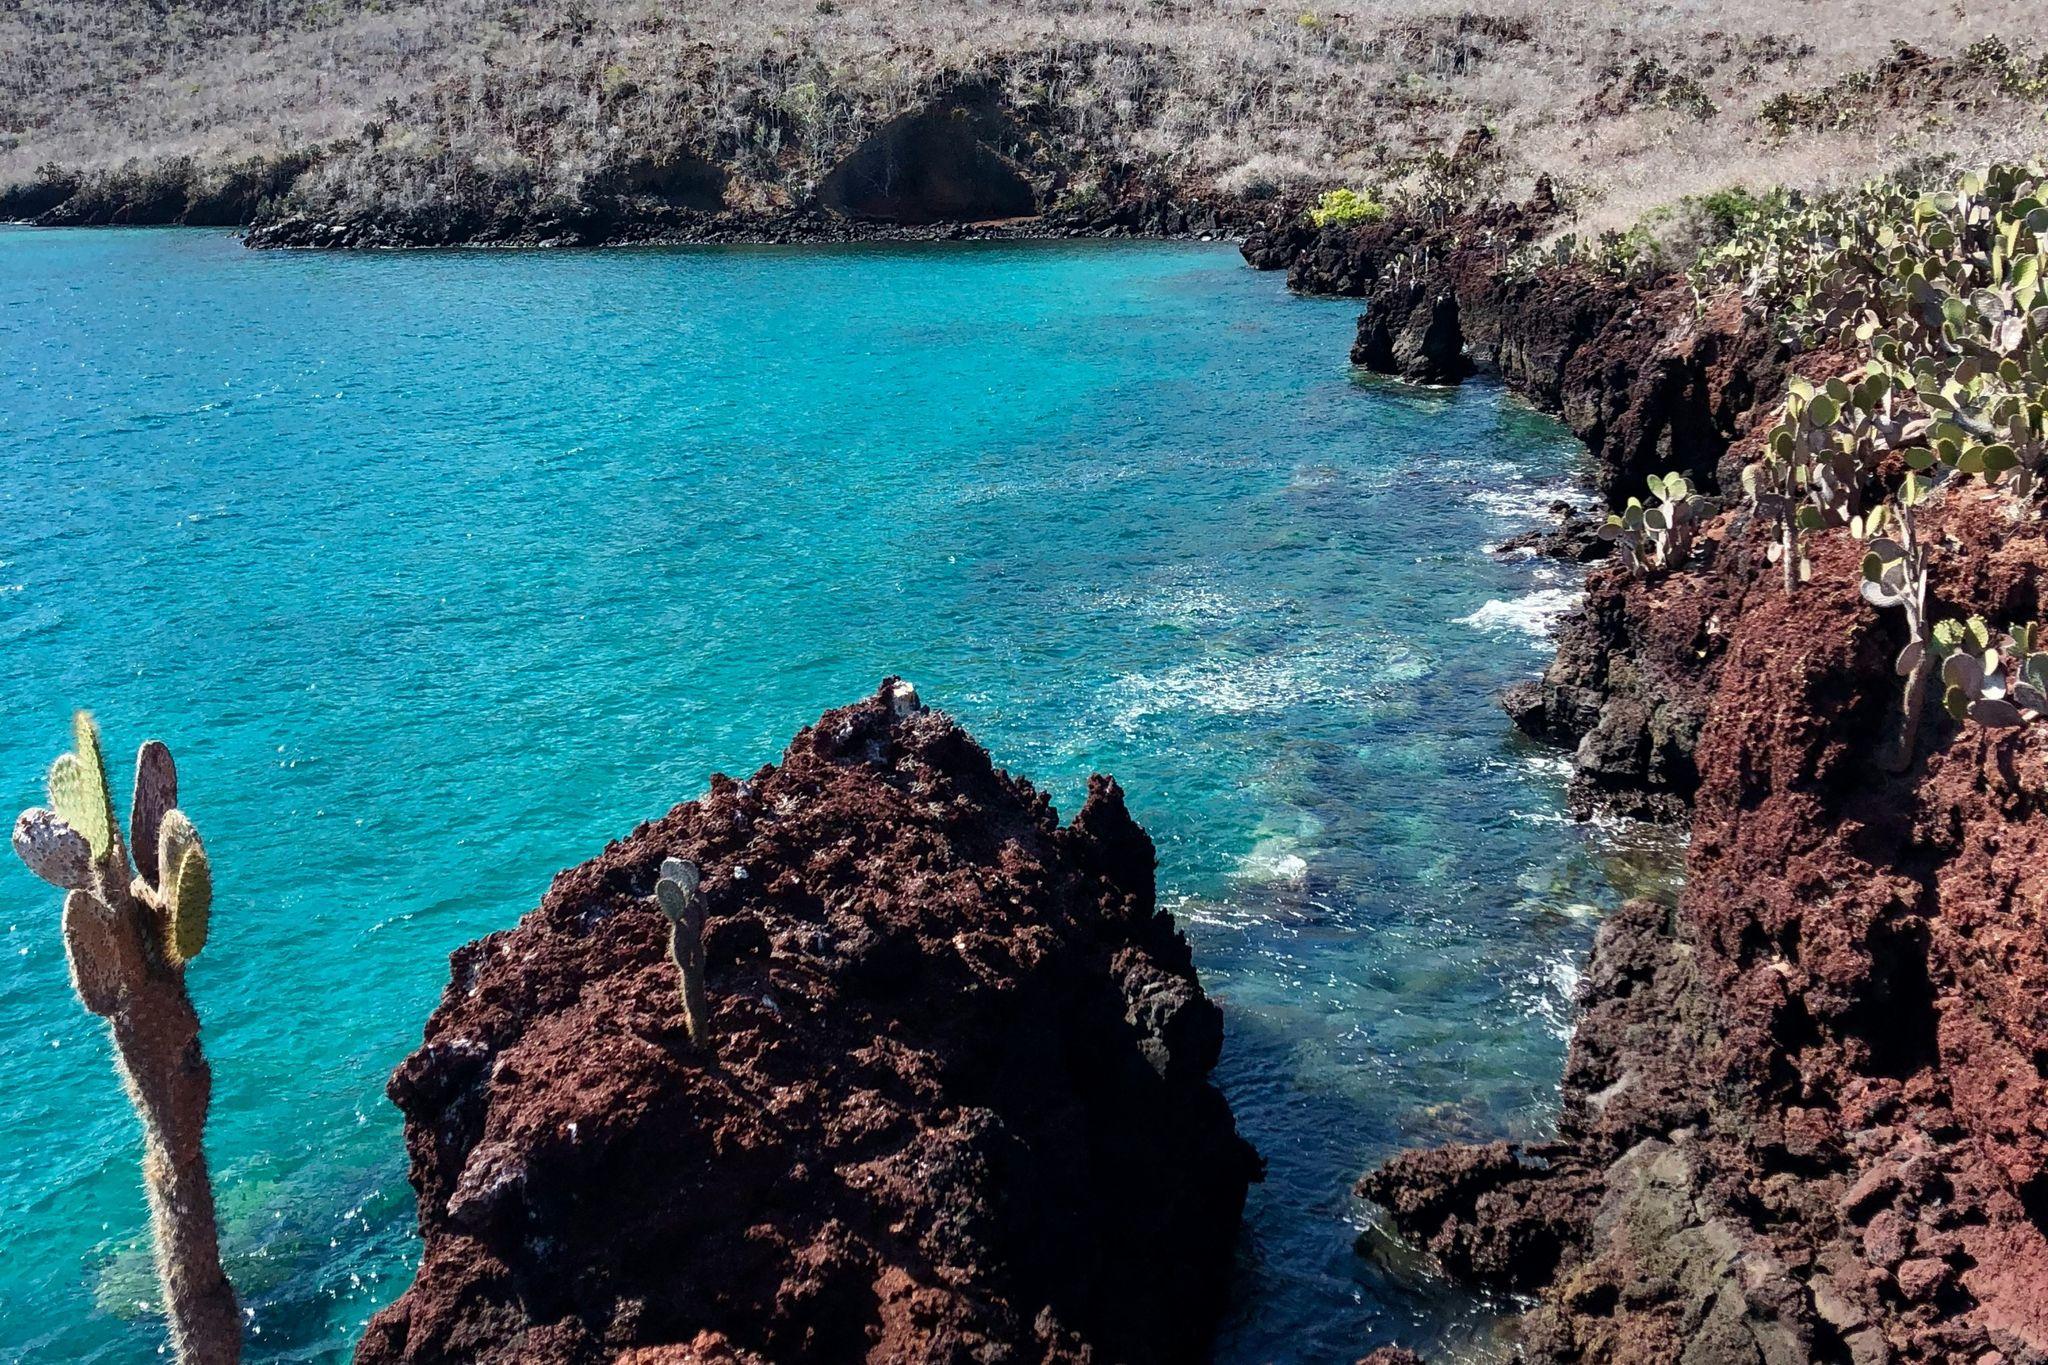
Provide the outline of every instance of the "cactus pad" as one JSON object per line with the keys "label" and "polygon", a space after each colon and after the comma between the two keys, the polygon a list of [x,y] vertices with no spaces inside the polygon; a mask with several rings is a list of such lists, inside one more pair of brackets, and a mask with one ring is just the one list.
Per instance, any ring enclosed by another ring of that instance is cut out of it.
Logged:
{"label": "cactus pad", "polygon": [[71,889],[89,886],[92,878],[92,854],[86,839],[47,808],[35,807],[22,812],[15,825],[12,840],[17,855],[38,877],[60,888]]}
{"label": "cactus pad", "polygon": [[660,874],[662,880],[676,883],[679,889],[687,893],[696,893],[700,886],[700,872],[694,864],[681,859],[669,858],[661,863]]}
{"label": "cactus pad", "polygon": [[76,753],[66,753],[58,757],[49,770],[47,784],[51,805],[60,820],[84,838],[94,859],[104,856],[111,846],[112,834],[108,817],[104,779]]}
{"label": "cactus pad", "polygon": [[[168,880],[174,876],[185,850],[198,842],[197,830],[181,809],[173,808],[164,813],[159,822],[155,861],[161,878]],[[167,894],[172,888],[165,885],[162,889]]]}
{"label": "cactus pad", "polygon": [[83,1006],[95,1015],[110,1016],[118,1007],[122,992],[122,958],[112,920],[89,892],[73,889],[66,897],[62,914],[62,929],[72,986]]}
{"label": "cactus pad", "polygon": [[159,859],[160,827],[165,814],[177,806],[177,776],[171,752],[161,741],[151,740],[143,744],[137,754],[129,828],[129,837],[138,873],[152,886],[160,886],[164,870]]}
{"label": "cactus pad", "polygon": [[175,963],[182,965],[197,957],[204,948],[207,936],[212,895],[210,860],[201,845],[195,841],[184,849],[177,865],[177,871],[166,892],[166,948]]}

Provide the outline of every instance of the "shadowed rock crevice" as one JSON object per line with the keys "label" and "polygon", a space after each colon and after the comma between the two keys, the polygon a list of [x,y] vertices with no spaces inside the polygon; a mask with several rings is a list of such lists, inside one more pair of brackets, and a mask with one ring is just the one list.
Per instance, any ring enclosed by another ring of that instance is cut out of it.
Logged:
{"label": "shadowed rock crevice", "polygon": [[894,118],[862,143],[821,181],[817,194],[820,207],[841,216],[901,224],[990,221],[1030,216],[1038,210],[1030,180],[1002,148],[1013,140],[1002,118],[964,104],[944,104]]}

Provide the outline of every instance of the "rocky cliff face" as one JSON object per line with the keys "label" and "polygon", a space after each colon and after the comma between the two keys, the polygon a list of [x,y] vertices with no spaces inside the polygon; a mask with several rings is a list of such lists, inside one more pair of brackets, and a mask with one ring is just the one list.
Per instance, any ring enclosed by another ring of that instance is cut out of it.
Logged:
{"label": "rocky cliff face", "polygon": [[[1220,1015],[1196,981],[1185,941],[1153,900],[1153,849],[1111,780],[1096,777],[1073,823],[1060,827],[1045,796],[999,770],[957,725],[889,684],[879,696],[827,714],[793,741],[780,764],[713,789],[564,874],[520,925],[461,948],[421,1048],[394,1073],[389,1093],[403,1111],[424,1249],[416,1282],[368,1327],[357,1361],[512,1363],[1198,1360],[1223,1298],[1246,1187],[1259,1166],[1207,1076],[1221,1044]],[[653,884],[666,857],[690,858],[703,870],[713,1048],[689,1048]]]}
{"label": "rocky cliff face", "polygon": [[[1455,1273],[1543,1296],[1525,1327],[1530,1359],[1563,1362],[2032,1362],[2048,1359],[2048,996],[2048,871],[2048,755],[2038,728],[1993,732],[1935,717],[1912,769],[1892,775],[1874,761],[1898,707],[1899,623],[1858,600],[1852,545],[1823,547],[1811,586],[1789,599],[1759,565],[1725,567],[1718,592],[1726,634],[1700,738],[1687,887],[1678,914],[1635,905],[1602,929],[1567,1069],[1559,1141],[1538,1152],[1456,1148],[1401,1156],[1360,1186]],[[1959,491],[1940,515],[1939,609],[2020,621],[2038,616],[2048,536]]]}
{"label": "rocky cliff face", "polygon": [[[1899,709],[1901,621],[1860,601],[1855,546],[1839,535],[1816,538],[1813,583],[1789,597],[1763,556],[1763,535],[1738,508],[1714,519],[1691,566],[1646,580],[1598,569],[1545,678],[1506,699],[1523,727],[1574,746],[1578,801],[1692,820],[1687,886],[1677,910],[1635,903],[1603,926],[1584,983],[1556,1141],[1526,1152],[1500,1144],[1407,1153],[1364,1178],[1359,1189],[1455,1277],[1537,1296],[1520,1334],[1528,1361],[1602,1365],[2028,1363],[2048,1360],[2048,871],[2048,752],[2038,726],[1994,732],[1932,716],[1909,769],[1893,774],[1877,761]],[[1824,352],[1789,358],[1730,302],[1681,313],[1667,297],[1558,272],[1526,282],[1462,270],[1442,265],[1467,335],[1468,357],[1564,415],[1588,441],[1610,498],[1662,466],[1726,487],[1789,365],[1821,375],[1841,366]],[[2048,534],[1962,487],[1946,493],[1933,521],[1936,613],[2023,622],[2041,615]]]}
{"label": "rocky cliff face", "polygon": [[[1258,269],[1286,269],[1292,288],[1366,299],[1352,360],[1367,368],[1431,383],[1455,382],[1471,372],[1490,373],[1562,420],[1588,445],[1593,483],[1612,506],[1642,494],[1648,476],[1677,469],[1708,492],[1735,486],[1744,455],[1740,438],[1779,393],[1793,368],[1829,373],[1827,355],[1798,357],[1731,295],[1700,308],[1683,282],[1637,287],[1572,267],[1525,272],[1510,267],[1510,253],[1547,230],[1556,211],[1547,194],[1523,205],[1488,205],[1443,224],[1398,217],[1361,227],[1312,231],[1296,218],[1248,237],[1243,254]],[[1557,653],[1542,679],[1510,689],[1503,704],[1522,730],[1573,751],[1572,806],[1582,814],[1600,810],[1661,820],[1683,820],[1699,779],[1694,753],[1724,640],[1727,580],[1709,570],[1672,587],[1629,579],[1617,571],[1593,576],[1585,604],[1559,622]],[[1709,564],[1720,551],[1717,535],[1701,549]]]}
{"label": "rocky cliff face", "polygon": [[1571,267],[1523,273],[1511,267],[1511,253],[1549,229],[1555,209],[1543,196],[1526,205],[1488,205],[1442,224],[1401,217],[1358,227],[1310,231],[1296,217],[1248,236],[1242,252],[1255,269],[1286,269],[1290,288],[1367,300],[1352,358],[1364,367],[1422,382],[1451,383],[1474,371],[1495,374],[1538,406],[1561,416],[1592,453],[1596,485],[1616,504],[1639,491],[1648,475],[1679,469],[1701,487],[1716,488],[1722,460],[1755,404],[1780,392],[1791,355],[1766,326],[1744,315],[1736,299],[1722,299],[1702,313],[1682,282],[1641,288]]}

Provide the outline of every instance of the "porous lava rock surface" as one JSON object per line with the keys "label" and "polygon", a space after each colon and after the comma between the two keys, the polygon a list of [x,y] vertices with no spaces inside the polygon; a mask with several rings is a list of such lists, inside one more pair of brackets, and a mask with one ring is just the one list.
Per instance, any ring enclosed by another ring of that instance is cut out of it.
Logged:
{"label": "porous lava rock surface", "polygon": [[[1453,1277],[1534,1297],[1518,1326],[1519,1356],[1532,1365],[2037,1365],[2048,1358],[2048,748],[2040,725],[1990,731],[1931,709],[1904,770],[1885,762],[1900,711],[1902,618],[1859,599],[1859,545],[1840,533],[1812,537],[1813,581],[1789,596],[1764,553],[1770,533],[1738,505],[1713,515],[1689,564],[1645,576],[1597,568],[1543,679],[1508,693],[1507,709],[1530,732],[1574,746],[1574,804],[1691,820],[1686,886],[1677,907],[1634,902],[1602,926],[1583,982],[1555,1140],[1527,1148],[1464,1145],[1402,1154],[1362,1178],[1358,1190]],[[1429,269],[1456,301],[1470,358],[1567,420],[1589,443],[1600,488],[1616,500],[1657,469],[1681,468],[1706,490],[1731,489],[1790,372],[1821,378],[1850,368],[1839,353],[1791,354],[1731,296],[1698,308],[1675,287],[1598,281],[1571,267],[1512,277],[1482,250],[1444,248]],[[1980,614],[1998,626],[2043,616],[2048,528],[1970,481],[1956,481],[1923,514],[1934,618]],[[1295,270],[1371,299],[1389,277],[1376,242],[1415,227],[1383,226],[1293,244]]]}
{"label": "porous lava rock surface", "polygon": [[[1111,779],[1095,777],[1075,820],[1062,828],[1045,794],[997,769],[963,729],[892,682],[873,698],[827,713],[749,780],[713,777],[711,790],[559,877],[520,924],[457,950],[446,994],[388,1088],[405,1121],[423,1247],[414,1284],[371,1322],[356,1352],[359,1365],[783,1362],[1189,1361],[1203,1358],[1230,1271],[1245,1192],[1260,1166],[1208,1076],[1222,1041],[1221,1016],[1196,979],[1186,941],[1154,900],[1154,850]],[[689,1046],[653,883],[668,857],[692,859],[703,872],[712,1046]]]}
{"label": "porous lava rock surface", "polygon": [[[1556,1142],[1522,1153],[1500,1145],[1402,1154],[1360,1183],[1400,1228],[1460,1277],[1541,1296],[1522,1326],[1527,1360],[1608,1365],[1771,1363],[2030,1365],[2048,1359],[2048,787],[2048,748],[2037,726],[1993,732],[1932,710],[1912,766],[1893,773],[1879,760],[1899,708],[1899,613],[1874,611],[1857,597],[1856,546],[1842,537],[1816,537],[1814,581],[1788,597],[1760,553],[1762,529],[1724,524],[1718,532],[1755,553],[1723,553],[1718,570],[1726,641],[1701,730],[1686,889],[1678,910],[1634,904],[1603,926],[1586,978]],[[1933,612],[2019,622],[2041,616],[2048,533],[2035,518],[2016,523],[1980,488],[1961,486],[1925,516],[1936,553]]]}

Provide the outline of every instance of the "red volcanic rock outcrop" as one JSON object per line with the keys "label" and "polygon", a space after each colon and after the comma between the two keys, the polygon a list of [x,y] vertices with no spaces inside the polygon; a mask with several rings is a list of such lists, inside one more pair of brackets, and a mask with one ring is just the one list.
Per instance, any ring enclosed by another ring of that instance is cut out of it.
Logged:
{"label": "red volcanic rock outcrop", "polygon": [[[1154,901],[1154,849],[1109,779],[1096,777],[1074,822],[1061,828],[1045,795],[1005,773],[952,721],[888,685],[876,697],[827,714],[748,781],[714,777],[710,791],[564,874],[520,925],[461,948],[422,1047],[391,1078],[390,1095],[403,1111],[424,1248],[413,1286],[372,1321],[356,1353],[361,1365],[748,1362],[1187,1361],[1201,1358],[1225,1290],[1245,1192],[1259,1165],[1208,1077],[1222,1040],[1220,1016],[1195,979],[1186,942]],[[653,882],[667,857],[692,859],[702,868],[713,1048],[688,1046]]]}
{"label": "red volcanic rock outcrop", "polygon": [[[1636,904],[1604,925],[1587,976],[1556,1142],[1525,1154],[1494,1146],[1403,1154],[1360,1185],[1453,1273],[1541,1296],[1522,1328],[1528,1360],[1593,1365],[1744,1362],[1985,1363],[2048,1361],[2048,785],[2048,743],[2039,724],[2003,732],[1956,724],[1935,708],[1909,771],[1891,774],[1878,761],[1899,703],[1900,620],[1857,597],[1856,546],[1840,535],[1816,537],[1814,582],[1788,598],[1760,554],[1762,535],[1729,516],[1708,566],[1648,585],[1607,580],[1602,591],[1669,616],[1689,594],[1723,637],[1706,685],[1686,890],[1677,913]],[[1935,614],[1981,613],[1997,623],[2041,617],[2048,532],[2037,518],[2014,523],[1980,488],[1958,486],[1925,519],[1935,544]]]}

